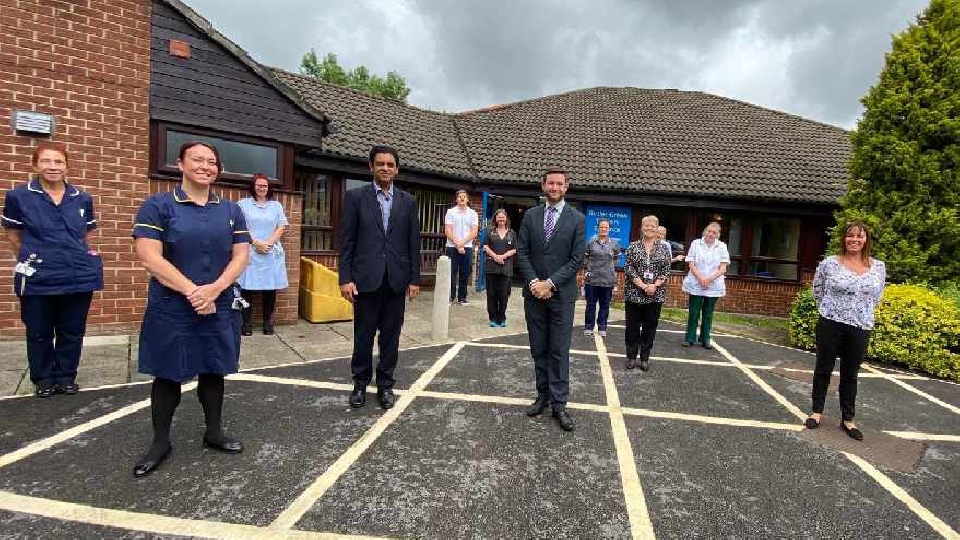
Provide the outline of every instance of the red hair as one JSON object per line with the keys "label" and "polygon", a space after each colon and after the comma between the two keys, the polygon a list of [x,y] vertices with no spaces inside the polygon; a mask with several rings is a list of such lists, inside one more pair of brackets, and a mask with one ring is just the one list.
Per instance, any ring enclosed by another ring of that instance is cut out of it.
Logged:
{"label": "red hair", "polygon": [[39,157],[42,152],[48,150],[57,152],[63,155],[65,163],[69,164],[69,156],[65,144],[49,141],[42,141],[37,145],[32,154],[32,163],[35,167],[38,163]]}

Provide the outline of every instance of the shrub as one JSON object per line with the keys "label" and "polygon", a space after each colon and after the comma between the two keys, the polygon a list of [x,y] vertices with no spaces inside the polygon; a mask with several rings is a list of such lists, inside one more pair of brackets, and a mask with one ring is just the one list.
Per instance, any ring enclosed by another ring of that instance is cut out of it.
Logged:
{"label": "shrub", "polygon": [[[951,301],[941,297],[927,287],[912,285],[891,285],[886,288],[875,313],[875,326],[868,351],[868,357],[889,363],[902,365],[938,376],[960,381],[960,315]],[[818,314],[811,290],[808,286],[800,292],[792,305],[790,321],[790,341],[792,345],[811,350],[815,348],[815,326]]]}

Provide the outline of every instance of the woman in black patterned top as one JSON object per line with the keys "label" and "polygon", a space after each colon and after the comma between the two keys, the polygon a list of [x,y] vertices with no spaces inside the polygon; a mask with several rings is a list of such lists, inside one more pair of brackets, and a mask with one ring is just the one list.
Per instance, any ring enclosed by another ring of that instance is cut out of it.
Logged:
{"label": "woman in black patterned top", "polygon": [[485,267],[485,274],[487,294],[487,307],[490,327],[506,327],[506,315],[507,303],[510,295],[513,272],[513,262],[517,249],[517,235],[510,227],[510,222],[505,210],[499,208],[494,214],[493,220],[486,236],[486,242],[483,249],[486,255]]}
{"label": "woman in black patterned top", "polygon": [[624,294],[626,317],[626,369],[635,368],[639,353],[639,366],[642,371],[649,370],[649,358],[666,293],[666,284],[671,262],[669,248],[657,239],[658,217],[650,215],[643,218],[641,223],[642,239],[631,243],[626,252],[626,285]]}

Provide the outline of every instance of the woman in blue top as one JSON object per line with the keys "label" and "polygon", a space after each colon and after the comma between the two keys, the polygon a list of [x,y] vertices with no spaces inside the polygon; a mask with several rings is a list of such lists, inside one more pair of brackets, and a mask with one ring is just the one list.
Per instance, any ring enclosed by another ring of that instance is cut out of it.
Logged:
{"label": "woman in blue top", "polygon": [[839,398],[842,418],[841,426],[851,438],[862,441],[863,435],[854,422],[858,370],[868,348],[869,334],[874,325],[874,310],[882,295],[886,278],[884,262],[871,258],[871,244],[868,230],[864,224],[856,222],[846,225],[839,255],[826,258],[818,265],[813,282],[813,292],[820,316],[816,328],[817,360],[813,379],[812,398],[812,412],[805,422],[807,428],[816,430],[820,425],[827,390],[837,356],[840,356]]}
{"label": "woman in blue top", "polygon": [[224,374],[237,372],[239,363],[241,298],[234,282],[248,263],[250,238],[242,212],[236,204],[221,198],[210,189],[223,165],[214,146],[200,142],[189,142],[180,147],[178,165],[182,173],[182,183],[173,191],[150,196],[139,209],[133,229],[137,255],[151,276],[146,309],[140,333],[139,371],[155,376],[150,394],[154,436],[150,449],[134,466],[134,475],[140,477],[149,474],[165,460],[172,448],[169,438],[170,426],[181,395],[181,383],[198,376],[197,395],[204,411],[206,430],[203,439],[204,445],[228,453],[240,453],[243,449],[242,442],[223,435],[221,418],[224,390]]}
{"label": "woman in blue top", "polygon": [[37,177],[6,193],[2,219],[9,241],[17,255],[14,280],[15,293],[20,299],[22,320],[26,328],[27,350],[31,381],[36,385],[36,397],[49,397],[57,393],[76,394],[80,387],[75,383],[93,290],[103,290],[103,273],[101,256],[89,244],[97,224],[91,196],[66,182],[68,155],[64,145],[43,141],[33,152],[32,163]]}
{"label": "woman in blue top", "polygon": [[247,336],[252,335],[252,291],[260,291],[262,296],[263,332],[267,336],[274,333],[272,318],[276,301],[276,291],[287,287],[288,283],[283,246],[278,242],[288,224],[282,205],[273,199],[273,189],[266,174],[255,174],[249,188],[251,196],[243,199],[238,203],[244,215],[252,240],[250,248],[250,262],[237,282],[241,288],[241,293],[247,304],[242,313],[241,334]]}

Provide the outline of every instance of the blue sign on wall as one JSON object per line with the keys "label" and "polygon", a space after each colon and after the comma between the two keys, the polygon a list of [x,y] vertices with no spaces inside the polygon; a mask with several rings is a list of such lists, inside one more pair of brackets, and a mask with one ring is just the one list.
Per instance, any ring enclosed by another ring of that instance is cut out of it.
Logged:
{"label": "blue sign on wall", "polygon": [[[630,207],[622,206],[589,205],[585,206],[585,220],[586,238],[588,242],[596,236],[598,222],[602,219],[609,220],[611,227],[609,236],[618,240],[621,246],[625,250],[630,242],[631,223],[632,211]],[[623,266],[625,262],[625,256],[621,254],[616,266]]]}

